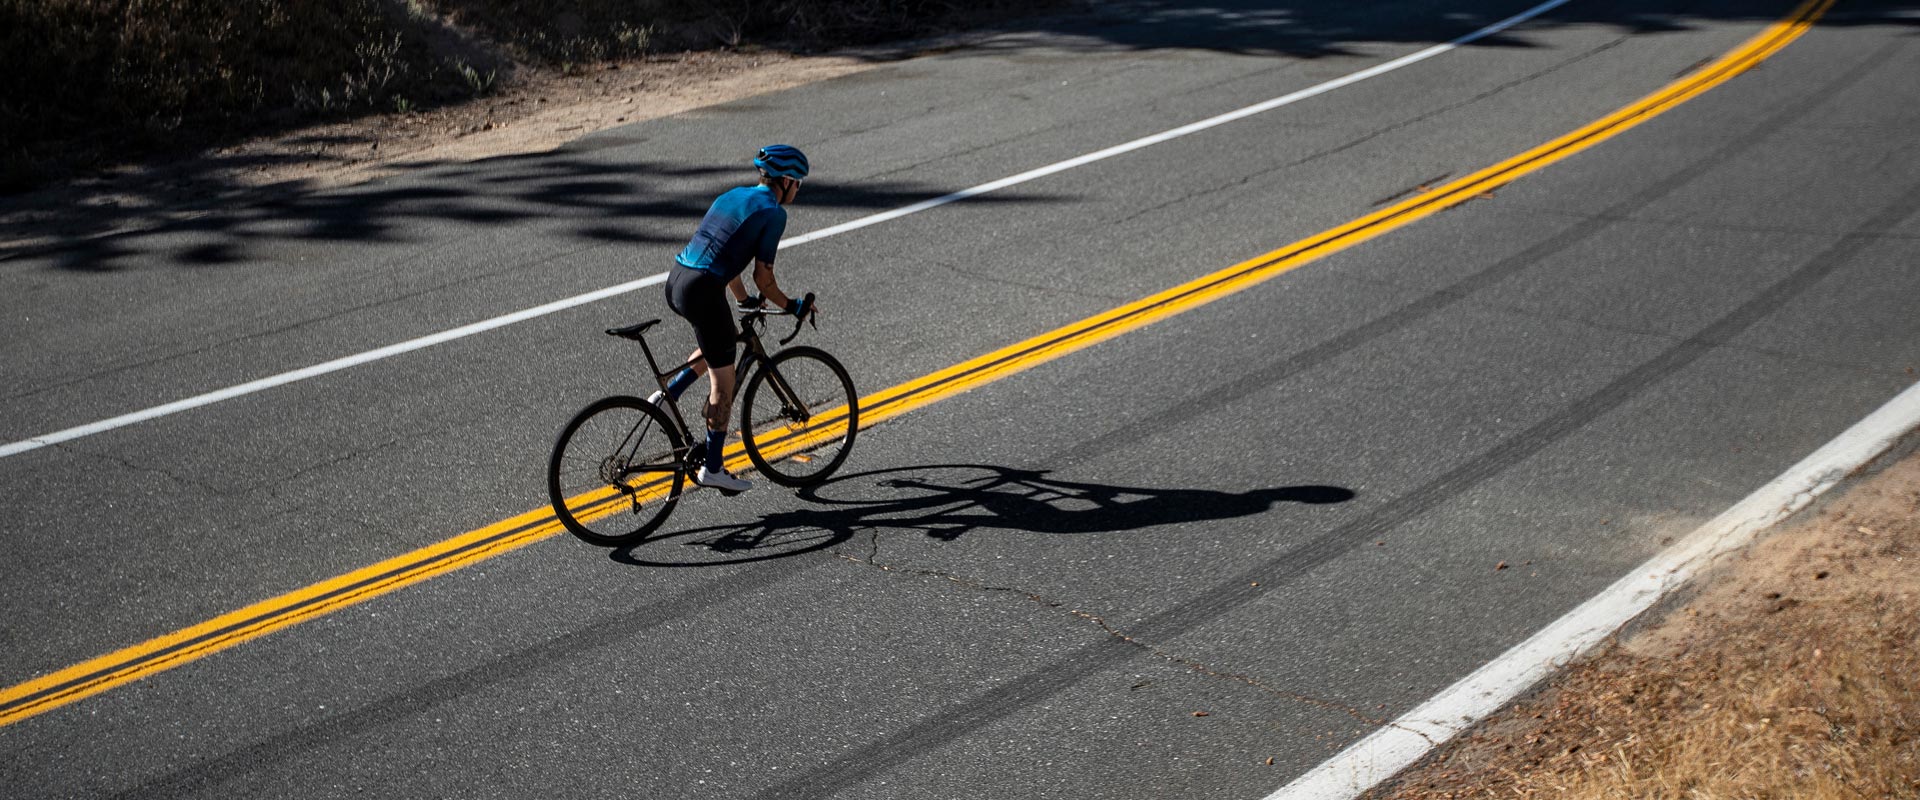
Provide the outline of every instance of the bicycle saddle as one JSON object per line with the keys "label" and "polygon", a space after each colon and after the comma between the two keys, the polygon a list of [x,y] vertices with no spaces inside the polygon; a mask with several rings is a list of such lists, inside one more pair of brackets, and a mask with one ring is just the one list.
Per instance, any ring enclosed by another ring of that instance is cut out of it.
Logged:
{"label": "bicycle saddle", "polygon": [[660,319],[654,319],[638,324],[619,328],[607,329],[606,334],[624,338],[637,340],[648,330],[659,323]]}

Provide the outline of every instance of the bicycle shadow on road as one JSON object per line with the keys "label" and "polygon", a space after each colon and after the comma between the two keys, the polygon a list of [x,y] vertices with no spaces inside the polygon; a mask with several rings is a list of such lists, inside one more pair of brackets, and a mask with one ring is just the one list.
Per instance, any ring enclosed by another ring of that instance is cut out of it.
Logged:
{"label": "bicycle shadow on road", "polygon": [[613,560],[637,566],[678,567],[737,564],[798,555],[840,545],[862,532],[891,533],[914,531],[947,542],[978,530],[1055,534],[1119,533],[1173,524],[1231,519],[1263,513],[1280,503],[1327,504],[1346,502],[1356,493],[1336,486],[1304,485],[1231,492],[1202,489],[1165,489],[1066,481],[1048,477],[1049,472],[976,464],[948,464],[876,470],[840,477],[795,493],[810,506],[766,513],[754,520],[673,531],[612,551]]}

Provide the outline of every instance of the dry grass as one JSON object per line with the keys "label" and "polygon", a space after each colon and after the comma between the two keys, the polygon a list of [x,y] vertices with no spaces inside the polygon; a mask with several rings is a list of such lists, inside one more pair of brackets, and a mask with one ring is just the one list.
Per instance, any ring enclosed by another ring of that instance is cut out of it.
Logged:
{"label": "dry grass", "polygon": [[1851,623],[1829,626],[1787,625],[1776,631],[1755,626],[1713,643],[1713,651],[1676,659],[1619,657],[1587,676],[1594,692],[1564,715],[1576,732],[1584,726],[1590,743],[1560,762],[1564,769],[1513,774],[1513,795],[1595,798],[1920,798],[1916,777],[1920,696],[1913,683],[1920,674],[1920,654],[1914,650],[1916,606],[1868,602],[1833,608]]}
{"label": "dry grass", "polygon": [[1669,620],[1575,668],[1538,696],[1509,711],[1376,796],[1398,798],[1519,798],[1715,800],[1920,798],[1920,457],[1911,457],[1853,490],[1814,519],[1770,539]]}

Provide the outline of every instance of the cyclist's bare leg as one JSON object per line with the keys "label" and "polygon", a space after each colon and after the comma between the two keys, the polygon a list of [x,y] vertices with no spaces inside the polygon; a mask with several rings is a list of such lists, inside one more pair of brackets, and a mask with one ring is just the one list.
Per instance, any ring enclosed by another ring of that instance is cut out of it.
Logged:
{"label": "cyclist's bare leg", "polygon": [[697,348],[688,355],[687,361],[690,362],[687,368],[692,370],[696,376],[704,375],[707,371],[707,365],[705,361],[702,357],[702,351]]}
{"label": "cyclist's bare leg", "polygon": [[[735,380],[735,365],[729,365],[711,371],[708,397],[703,409],[703,416],[709,431],[727,431]],[[686,369],[690,370],[697,376],[709,374],[708,363],[701,357],[702,351],[697,349],[688,356],[689,365]]]}
{"label": "cyclist's bare leg", "polygon": [[735,379],[735,366],[713,367],[709,372],[709,398],[704,410],[707,424],[706,460],[696,477],[696,483],[717,488],[730,494],[751,489],[751,483],[732,476],[725,471],[724,447],[728,432],[728,422]]}
{"label": "cyclist's bare leg", "polygon": [[688,357],[687,366],[675,372],[667,378],[663,387],[664,393],[670,396],[672,400],[677,401],[687,389],[702,375],[708,370],[700,349],[696,349]]}

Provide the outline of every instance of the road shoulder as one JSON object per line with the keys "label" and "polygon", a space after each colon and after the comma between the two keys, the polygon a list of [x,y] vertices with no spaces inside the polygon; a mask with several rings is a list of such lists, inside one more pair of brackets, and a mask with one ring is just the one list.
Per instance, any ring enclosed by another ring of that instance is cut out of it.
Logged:
{"label": "road shoulder", "polygon": [[1636,627],[1366,797],[1397,800],[1494,797],[1920,797],[1920,687],[1911,679],[1920,668],[1920,520],[1920,438],[1910,435],[1896,453],[1843,491],[1800,513],[1714,573],[1686,598]]}

